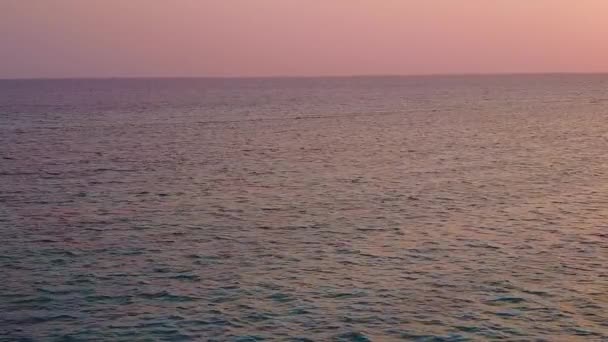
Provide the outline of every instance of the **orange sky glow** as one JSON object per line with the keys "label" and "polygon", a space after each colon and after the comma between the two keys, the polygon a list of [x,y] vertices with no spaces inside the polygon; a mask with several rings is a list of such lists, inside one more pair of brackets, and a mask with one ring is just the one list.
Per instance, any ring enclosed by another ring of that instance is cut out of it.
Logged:
{"label": "orange sky glow", "polygon": [[555,72],[608,72],[608,1],[604,0],[171,0],[0,0],[0,78],[61,77],[178,76],[281,76],[500,73]]}

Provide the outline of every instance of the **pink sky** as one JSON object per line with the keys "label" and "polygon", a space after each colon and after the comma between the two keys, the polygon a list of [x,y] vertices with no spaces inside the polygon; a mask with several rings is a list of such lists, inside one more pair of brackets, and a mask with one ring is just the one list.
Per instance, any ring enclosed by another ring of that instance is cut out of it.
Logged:
{"label": "pink sky", "polygon": [[0,0],[0,78],[39,77],[190,76],[237,76],[411,74],[540,72],[608,72],[608,0]]}

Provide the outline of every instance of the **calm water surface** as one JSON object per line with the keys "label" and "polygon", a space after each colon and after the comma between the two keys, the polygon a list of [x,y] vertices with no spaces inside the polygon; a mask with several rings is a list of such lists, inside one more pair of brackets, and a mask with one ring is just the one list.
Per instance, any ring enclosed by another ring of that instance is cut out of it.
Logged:
{"label": "calm water surface", "polygon": [[548,75],[542,76],[295,79],[197,79],[0,81],[0,339],[28,341],[154,341],[159,340],[272,341],[452,341],[485,340],[608,341],[608,75]]}

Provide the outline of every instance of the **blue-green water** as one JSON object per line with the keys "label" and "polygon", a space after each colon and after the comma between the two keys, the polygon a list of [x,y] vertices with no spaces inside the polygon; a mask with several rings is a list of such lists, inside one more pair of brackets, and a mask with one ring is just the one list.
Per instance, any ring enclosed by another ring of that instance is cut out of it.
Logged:
{"label": "blue-green water", "polygon": [[608,337],[608,75],[541,75],[525,76],[291,79],[199,79],[0,81],[0,340],[108,341],[207,340],[224,341],[388,341],[399,340],[444,341],[491,340],[602,341]]}

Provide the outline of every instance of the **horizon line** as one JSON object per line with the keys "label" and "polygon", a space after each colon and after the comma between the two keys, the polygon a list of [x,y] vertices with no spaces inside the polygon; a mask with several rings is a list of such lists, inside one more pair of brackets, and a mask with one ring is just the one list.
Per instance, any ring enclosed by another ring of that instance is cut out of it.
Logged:
{"label": "horizon line", "polygon": [[472,72],[458,73],[431,73],[409,74],[354,74],[314,75],[214,75],[199,75],[195,76],[173,75],[168,75],[162,76],[158,75],[130,76],[82,76],[20,77],[0,77],[0,81],[39,80],[102,80],[125,79],[228,79],[316,79],[363,78],[397,78],[420,77],[450,77],[493,76],[532,76],[553,75],[557,76],[562,75],[608,75],[608,71],[586,72],[557,71],[553,72],[482,72],[476,73]]}

